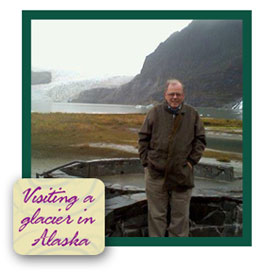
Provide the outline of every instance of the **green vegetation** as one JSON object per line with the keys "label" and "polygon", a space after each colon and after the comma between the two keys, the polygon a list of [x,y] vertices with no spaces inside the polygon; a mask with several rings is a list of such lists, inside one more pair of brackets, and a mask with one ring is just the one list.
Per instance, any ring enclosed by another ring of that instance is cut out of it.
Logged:
{"label": "green vegetation", "polygon": [[[78,159],[82,158],[117,157],[137,157],[137,154],[105,148],[97,148],[89,146],[90,143],[108,143],[124,145],[131,145],[137,148],[137,141],[138,137],[137,132],[144,120],[145,115],[141,114],[112,114],[108,115],[102,114],[77,114],[55,113],[44,114],[38,113],[32,113],[31,118],[31,127],[32,157],[39,158],[68,157],[70,156]],[[226,120],[205,118],[203,121],[207,129],[219,128],[222,132],[231,128],[234,130],[242,130],[242,122],[235,120]],[[242,159],[237,155],[226,153],[221,153],[213,151],[205,151],[204,156],[209,157],[213,157],[221,160]]]}
{"label": "green vegetation", "polygon": [[229,158],[225,157],[224,157],[217,158],[218,161],[223,162],[230,162],[231,160]]}
{"label": "green vegetation", "polygon": [[224,132],[238,134],[242,134],[242,121],[240,120],[219,119],[210,118],[202,118],[205,128],[212,131],[220,132]]}
{"label": "green vegetation", "polygon": [[227,127],[242,128],[242,120],[228,119],[224,119],[206,118],[202,118],[203,121],[205,126],[210,126],[210,127],[214,126],[221,127]]}

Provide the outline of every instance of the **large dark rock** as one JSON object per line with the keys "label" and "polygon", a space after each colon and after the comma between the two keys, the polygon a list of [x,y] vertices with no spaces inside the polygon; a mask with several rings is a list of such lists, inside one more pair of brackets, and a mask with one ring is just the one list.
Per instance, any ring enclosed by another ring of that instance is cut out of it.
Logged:
{"label": "large dark rock", "polygon": [[203,218],[200,224],[207,225],[211,225],[220,226],[224,225],[225,217],[225,213],[222,211],[218,209],[214,211],[213,211],[207,215],[207,216]]}
{"label": "large dark rock", "polygon": [[52,80],[52,73],[47,71],[39,72],[33,72],[32,70],[31,75],[31,83],[32,85],[43,84],[47,84],[51,82]]}
{"label": "large dark rock", "polygon": [[105,213],[106,217],[105,221],[106,232],[107,236],[116,236],[121,237],[128,236],[132,237],[133,235],[142,237],[145,229],[147,225],[147,205],[145,193],[133,193],[131,194],[125,194],[107,199],[105,205],[106,205],[106,209]]}

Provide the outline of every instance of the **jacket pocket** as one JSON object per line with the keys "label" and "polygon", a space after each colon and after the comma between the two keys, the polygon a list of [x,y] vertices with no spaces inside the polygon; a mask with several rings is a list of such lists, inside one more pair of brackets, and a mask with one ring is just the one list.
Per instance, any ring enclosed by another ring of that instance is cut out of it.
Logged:
{"label": "jacket pocket", "polygon": [[190,168],[186,162],[181,164],[176,164],[171,170],[168,174],[168,179],[170,180],[171,184],[174,184],[180,187],[190,188],[194,187],[193,171],[194,170]]}
{"label": "jacket pocket", "polygon": [[160,154],[155,150],[150,150],[149,149],[147,158],[148,160],[148,166],[151,166],[151,168],[155,169],[160,172],[164,172],[165,170],[166,161],[161,154]]}

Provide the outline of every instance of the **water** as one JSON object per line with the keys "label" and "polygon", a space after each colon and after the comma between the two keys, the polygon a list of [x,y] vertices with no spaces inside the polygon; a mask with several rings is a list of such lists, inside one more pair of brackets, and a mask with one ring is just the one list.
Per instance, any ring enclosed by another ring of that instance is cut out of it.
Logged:
{"label": "water", "polygon": [[229,152],[233,152],[242,153],[242,141],[238,140],[229,140],[223,139],[207,138],[207,148],[217,150],[225,151]]}
{"label": "water", "polygon": [[198,107],[196,108],[202,117],[209,117],[227,119],[233,119],[242,120],[242,110],[237,109],[225,109],[221,108],[205,107]]}
{"label": "water", "polygon": [[118,114],[141,113],[146,113],[148,110],[148,108],[143,106],[138,105],[125,105],[105,104],[101,104],[79,103],[65,103],[43,102],[39,101],[37,102],[33,101],[31,112],[52,113],[56,112],[75,113],[100,114]]}
{"label": "water", "polygon": [[[152,106],[132,105],[122,105],[110,104],[72,103],[59,103],[44,101],[32,101],[32,112],[51,113],[55,112],[76,113],[101,114],[116,114],[139,113],[147,113]],[[197,109],[201,116],[206,117],[218,118],[231,119],[237,119],[242,120],[242,110],[225,109],[208,107],[198,107]]]}
{"label": "water", "polygon": [[223,151],[230,152],[242,153],[242,138],[228,138],[221,136],[215,136],[207,135],[206,133],[207,148],[217,150]]}

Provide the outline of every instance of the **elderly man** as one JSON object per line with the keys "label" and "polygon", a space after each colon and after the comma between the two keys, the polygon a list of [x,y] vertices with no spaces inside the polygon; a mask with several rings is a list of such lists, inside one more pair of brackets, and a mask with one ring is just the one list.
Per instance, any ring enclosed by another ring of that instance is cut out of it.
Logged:
{"label": "elderly man", "polygon": [[[204,128],[197,111],[192,107],[184,103],[184,92],[182,83],[178,80],[172,79],[167,81],[166,88],[164,94],[165,101],[157,105],[150,110],[139,132],[139,153],[142,164],[145,168],[146,193],[148,204],[148,228],[150,237],[163,237],[167,235],[170,237],[183,237],[189,235],[189,209],[191,196],[194,185],[194,176],[193,171],[194,165],[198,163],[206,146],[205,133]],[[170,216],[168,221],[168,214]]]}

